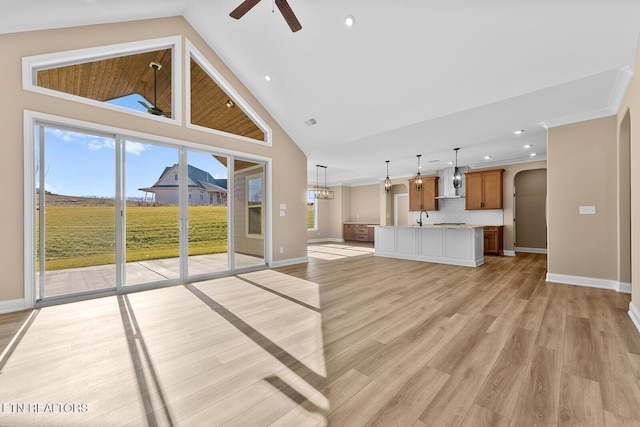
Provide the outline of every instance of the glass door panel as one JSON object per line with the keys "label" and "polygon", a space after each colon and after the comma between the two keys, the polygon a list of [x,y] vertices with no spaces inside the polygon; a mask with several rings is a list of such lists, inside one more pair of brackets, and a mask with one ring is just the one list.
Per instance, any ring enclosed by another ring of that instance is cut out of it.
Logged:
{"label": "glass door panel", "polygon": [[124,211],[125,221],[124,233],[125,251],[125,285],[134,285],[180,278],[180,181],[179,150],[175,148],[127,140],[124,144],[125,152],[125,169],[124,188],[126,207]]}
{"label": "glass door panel", "polygon": [[37,299],[42,299],[86,292],[116,288],[116,209],[115,138],[42,126],[36,126],[36,133],[36,261]]}
{"label": "glass door panel", "polygon": [[234,202],[234,251],[235,269],[265,265],[265,260],[265,165],[245,160],[235,159],[234,164],[233,186]]}
{"label": "glass door panel", "polygon": [[188,218],[188,276],[195,276],[229,270],[228,243],[227,166],[227,158],[206,153],[191,151],[187,152],[188,165],[187,188]]}

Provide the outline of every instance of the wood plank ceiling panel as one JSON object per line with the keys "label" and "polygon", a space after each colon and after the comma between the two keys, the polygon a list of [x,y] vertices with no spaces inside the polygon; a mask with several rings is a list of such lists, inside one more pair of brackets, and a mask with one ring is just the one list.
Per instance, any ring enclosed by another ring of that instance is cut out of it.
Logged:
{"label": "wood plank ceiling panel", "polygon": [[170,117],[172,101],[171,85],[171,71],[172,67],[171,48],[157,51],[147,52],[95,61],[41,70],[37,71],[37,85],[46,88],[104,102],[132,94],[139,94],[152,104],[154,100],[154,70],[148,65],[152,62],[160,63],[162,67],[157,73],[157,107],[163,110]]}

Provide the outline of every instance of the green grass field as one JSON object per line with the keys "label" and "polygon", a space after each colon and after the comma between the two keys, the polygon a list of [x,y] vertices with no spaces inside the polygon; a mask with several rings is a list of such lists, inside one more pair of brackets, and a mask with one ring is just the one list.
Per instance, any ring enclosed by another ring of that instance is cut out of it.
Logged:
{"label": "green grass field", "polygon": [[[47,206],[45,224],[45,269],[52,270],[109,264],[115,262],[115,214],[113,206]],[[179,257],[179,211],[177,206],[127,206],[126,237],[126,261],[130,262],[155,259]],[[189,256],[227,252],[227,206],[190,206],[188,210],[189,218]]]}
{"label": "green grass field", "polygon": [[315,215],[314,205],[309,205],[308,203],[307,208],[307,221],[308,229],[310,229],[314,227],[314,213]]}

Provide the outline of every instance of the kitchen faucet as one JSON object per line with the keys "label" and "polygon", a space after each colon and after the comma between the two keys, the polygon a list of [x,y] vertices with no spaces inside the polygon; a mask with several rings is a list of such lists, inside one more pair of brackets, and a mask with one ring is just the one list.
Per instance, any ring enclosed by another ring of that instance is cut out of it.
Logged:
{"label": "kitchen faucet", "polygon": [[422,213],[424,212],[426,214],[426,218],[430,217],[429,216],[427,211],[425,210],[421,210],[420,212],[420,216],[418,221],[417,222],[421,228],[423,224],[422,217]]}

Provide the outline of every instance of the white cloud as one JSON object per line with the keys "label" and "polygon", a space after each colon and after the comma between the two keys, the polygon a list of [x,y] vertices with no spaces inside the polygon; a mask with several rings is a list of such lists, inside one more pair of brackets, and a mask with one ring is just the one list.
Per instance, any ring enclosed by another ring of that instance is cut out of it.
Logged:
{"label": "white cloud", "polygon": [[146,150],[146,144],[140,143],[138,142],[126,141],[125,148],[126,152],[133,155],[140,156],[141,153]]}

